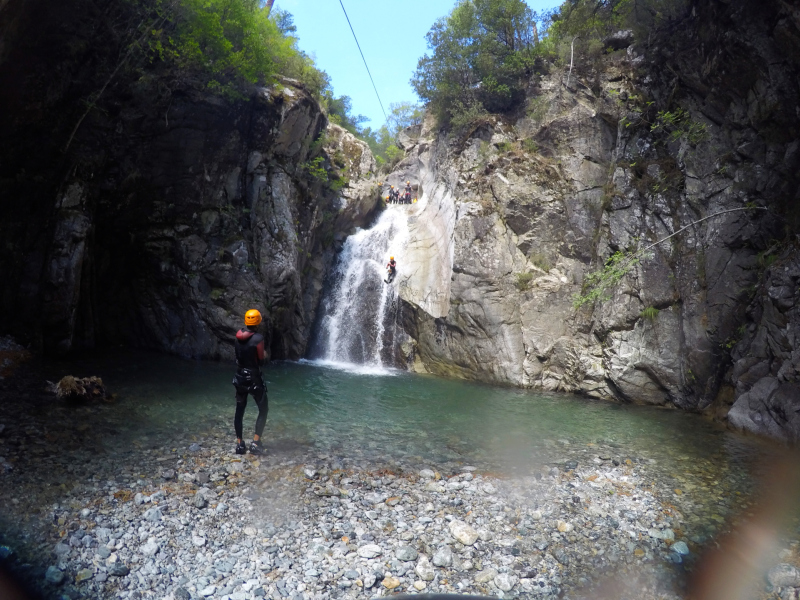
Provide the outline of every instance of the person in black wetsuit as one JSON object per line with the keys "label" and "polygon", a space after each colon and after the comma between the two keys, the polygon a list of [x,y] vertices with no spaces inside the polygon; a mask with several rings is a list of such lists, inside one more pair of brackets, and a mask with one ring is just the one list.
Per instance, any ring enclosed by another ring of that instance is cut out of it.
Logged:
{"label": "person in black wetsuit", "polygon": [[393,256],[391,256],[389,262],[386,267],[387,269],[387,279],[383,281],[386,283],[390,283],[394,280],[396,273],[396,262]]}
{"label": "person in black wetsuit", "polygon": [[268,414],[268,402],[267,391],[260,370],[265,358],[264,337],[256,331],[262,319],[260,312],[256,310],[248,310],[245,316],[245,327],[236,333],[235,350],[238,370],[232,382],[236,390],[236,408],[234,422],[235,431],[237,439],[236,454],[246,454],[246,447],[243,441],[243,416],[247,403],[248,393],[253,396],[259,411],[256,421],[254,438],[250,446],[250,453],[255,454],[263,453],[261,438]]}
{"label": "person in black wetsuit", "polygon": [[404,192],[403,203],[406,204],[411,204],[412,191],[412,187],[409,180],[408,182],[407,180],[406,185]]}

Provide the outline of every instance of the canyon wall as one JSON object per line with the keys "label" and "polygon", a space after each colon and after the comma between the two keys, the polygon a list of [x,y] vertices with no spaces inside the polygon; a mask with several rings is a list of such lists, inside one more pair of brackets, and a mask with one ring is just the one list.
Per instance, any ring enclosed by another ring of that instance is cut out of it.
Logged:
{"label": "canyon wall", "polygon": [[[396,180],[411,178],[422,187],[408,258],[398,258],[409,269],[398,290],[405,301],[404,325],[413,341],[404,358],[412,369],[509,385],[582,393],[598,398],[712,411],[723,417],[734,404],[730,422],[752,430],[795,440],[800,436],[796,320],[800,129],[799,99],[800,16],[789,3],[714,2],[691,7],[668,35],[640,41],[630,32],[619,33],[602,56],[568,74],[567,66],[546,68],[531,80],[526,108],[515,115],[489,116],[464,132],[438,132],[431,121],[405,140],[408,154],[395,173]],[[669,237],[651,248],[605,296],[576,308],[574,299],[588,292],[587,274],[599,271],[612,254],[650,245]]]}

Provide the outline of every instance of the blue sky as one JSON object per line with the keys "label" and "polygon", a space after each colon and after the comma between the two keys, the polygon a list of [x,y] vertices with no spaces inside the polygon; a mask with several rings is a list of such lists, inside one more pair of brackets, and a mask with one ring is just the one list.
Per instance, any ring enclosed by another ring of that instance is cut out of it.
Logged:
{"label": "blue sky", "polygon": [[[455,4],[455,0],[342,0],[365,56],[385,109],[388,114],[390,103],[404,101],[418,101],[409,82],[418,60],[427,50],[425,35],[437,18],[447,15]],[[331,77],[335,94],[351,96],[354,114],[362,114],[370,118],[369,127],[378,128],[384,123],[383,114],[338,0],[276,0],[275,6],[293,14],[301,49],[314,56],[318,67],[326,71]],[[560,4],[559,0],[526,0],[532,9],[540,12]]]}

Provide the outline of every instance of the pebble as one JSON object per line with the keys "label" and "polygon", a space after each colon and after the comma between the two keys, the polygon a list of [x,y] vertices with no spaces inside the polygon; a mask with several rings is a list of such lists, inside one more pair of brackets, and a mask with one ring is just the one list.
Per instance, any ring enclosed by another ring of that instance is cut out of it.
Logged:
{"label": "pebble", "polygon": [[368,544],[358,548],[357,555],[363,558],[374,558],[382,554],[382,550],[380,546],[373,544]]}
{"label": "pebble", "polygon": [[374,573],[367,573],[363,578],[363,584],[366,589],[372,588],[376,584],[377,579]]}
{"label": "pebble", "polygon": [[448,546],[441,546],[434,554],[432,560],[433,565],[440,567],[450,567],[453,563],[453,554],[451,548]]}
{"label": "pebble", "polygon": [[419,553],[413,548],[409,546],[400,546],[395,552],[396,559],[407,562],[412,561],[416,561],[419,555]]}
{"label": "pebble", "polygon": [[494,582],[497,587],[501,590],[505,592],[509,591],[515,586],[517,582],[517,578],[507,573],[500,573],[494,578]]}
{"label": "pebble", "polygon": [[150,557],[154,556],[158,553],[160,549],[160,545],[156,542],[155,538],[150,538],[147,543],[141,546],[139,550],[142,555],[146,557]]}
{"label": "pebble", "polygon": [[478,532],[466,523],[459,520],[450,521],[449,527],[451,534],[461,543],[468,546],[474,544],[478,538]]}
{"label": "pebble", "polygon": [[769,570],[767,577],[770,584],[774,587],[800,587],[800,569],[791,565],[786,563],[782,563]]}
{"label": "pebble", "polygon": [[75,578],[76,583],[80,583],[90,579],[94,576],[94,572],[89,568],[85,568],[78,571]]}
{"label": "pebble", "polygon": [[498,574],[496,570],[490,568],[476,573],[474,578],[475,582],[480,584],[487,583],[494,580]]}
{"label": "pebble", "polygon": [[123,577],[129,574],[130,570],[126,565],[118,562],[115,562],[108,570],[108,574],[112,576],[119,577]]}
{"label": "pebble", "polygon": [[[695,561],[686,542],[707,544],[716,532],[695,525],[699,504],[681,504],[694,494],[688,482],[669,480],[660,485],[647,456],[618,461],[592,459],[598,456],[620,456],[614,449],[559,445],[559,452],[569,452],[527,474],[495,478],[487,466],[465,467],[456,459],[434,463],[415,458],[391,459],[339,456],[306,447],[254,459],[232,455],[229,435],[203,438],[192,453],[150,448],[149,442],[120,461],[91,463],[91,475],[78,474],[56,499],[34,504],[43,508],[39,579],[45,597],[53,597],[53,586],[69,582],[62,590],[74,600],[156,598],[229,600],[284,599],[334,600],[346,597],[359,600],[400,592],[479,594],[536,600],[579,599],[578,588],[607,573],[653,577],[642,600],[678,600],[674,584]],[[793,553],[784,553],[786,564],[771,570],[768,579],[775,588],[794,589],[796,571],[788,562]],[[8,500],[6,511],[17,518],[40,514]],[[42,475],[15,495],[38,497]],[[16,455],[14,478],[23,477],[27,469]],[[687,492],[677,500],[672,490],[678,485]],[[82,465],[90,458],[76,457],[69,465]],[[177,448],[190,448],[188,439],[176,443]],[[675,530],[687,540],[675,542]]]}
{"label": "pebble", "polygon": [[435,577],[435,571],[429,560],[425,555],[421,555],[415,567],[415,573],[424,581],[432,581]]}
{"label": "pebble", "polygon": [[679,541],[671,545],[670,549],[676,553],[684,556],[690,553],[689,549],[686,543],[682,541]]}
{"label": "pebble", "polygon": [[64,573],[56,566],[49,566],[45,574],[45,578],[47,582],[53,584],[58,585],[62,583],[65,577]]}

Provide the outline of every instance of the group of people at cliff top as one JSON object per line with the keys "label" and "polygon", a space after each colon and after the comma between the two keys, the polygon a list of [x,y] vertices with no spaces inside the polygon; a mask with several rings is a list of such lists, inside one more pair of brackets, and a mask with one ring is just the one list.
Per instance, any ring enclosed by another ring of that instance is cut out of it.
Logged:
{"label": "group of people at cliff top", "polygon": [[412,188],[409,180],[407,183],[404,191],[401,195],[399,189],[395,189],[393,185],[390,185],[389,193],[384,199],[390,204],[409,204],[416,203],[418,199],[412,197]]}

